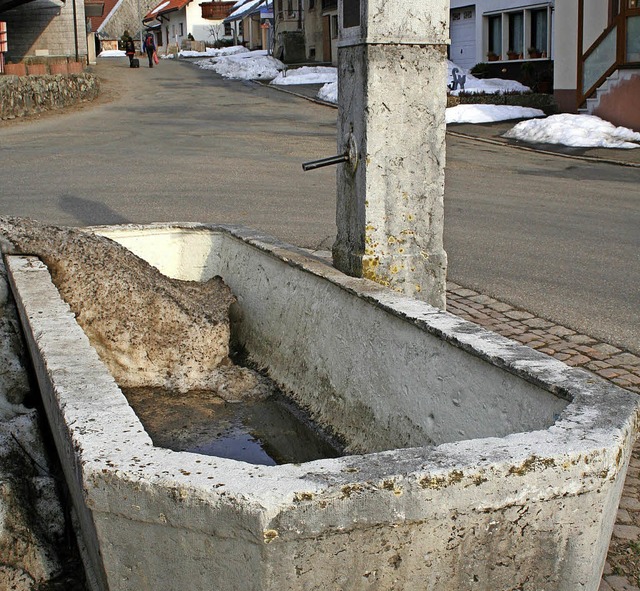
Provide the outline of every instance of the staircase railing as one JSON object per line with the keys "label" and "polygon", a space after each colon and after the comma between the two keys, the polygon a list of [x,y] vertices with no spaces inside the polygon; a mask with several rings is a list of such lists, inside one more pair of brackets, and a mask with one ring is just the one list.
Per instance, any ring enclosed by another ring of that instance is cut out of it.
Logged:
{"label": "staircase railing", "polygon": [[[640,38],[638,34],[640,30],[640,7],[636,7],[636,0],[623,0],[624,4],[618,14],[612,18],[609,25],[586,51],[579,53],[578,66],[578,107],[582,106],[610,76],[618,69],[627,65],[640,64]],[[583,0],[581,0],[579,19],[579,47],[583,46],[583,34],[584,12]]]}

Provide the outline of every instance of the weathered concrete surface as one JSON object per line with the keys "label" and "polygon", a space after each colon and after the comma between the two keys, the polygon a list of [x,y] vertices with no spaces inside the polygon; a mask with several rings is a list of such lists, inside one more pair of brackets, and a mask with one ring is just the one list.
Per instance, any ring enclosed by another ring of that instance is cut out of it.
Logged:
{"label": "weathered concrete surface", "polygon": [[[354,145],[358,153],[357,161],[337,167],[337,237],[333,249],[334,266],[347,274],[367,278],[444,309],[447,259],[443,246],[446,82],[446,44],[448,40],[448,3],[443,1],[390,3],[382,0],[363,0],[355,4],[361,13],[341,18],[338,57],[338,154],[344,154]],[[341,3],[346,13],[348,2]]]}
{"label": "weathered concrete surface", "polygon": [[55,481],[50,472],[50,465],[41,436],[37,410],[24,406],[31,392],[27,377],[24,345],[20,337],[20,322],[8,287],[4,262],[0,262],[0,382],[0,589],[19,591],[30,591],[38,585],[49,582],[62,572],[65,541],[65,520]]}
{"label": "weathered concrete surface", "polygon": [[5,249],[37,255],[49,266],[55,283],[99,354],[118,383],[124,387],[153,386],[181,392],[202,389],[212,390],[228,401],[250,395],[261,396],[267,392],[267,387],[256,373],[234,366],[229,359],[229,331],[228,308],[235,299],[220,278],[214,277],[204,283],[188,283],[168,278],[129,251],[109,239],[75,229],[50,226],[28,219],[0,218],[0,232],[13,246],[5,245]]}
{"label": "weathered concrete surface", "polygon": [[[9,258],[12,279],[59,450],[66,457],[67,477],[82,515],[81,522],[96,589],[209,589],[214,579],[218,589],[413,589],[474,590],[519,589],[523,591],[597,589],[633,439],[637,436],[638,398],[612,385],[416,301],[363,280],[346,277],[320,261],[248,231],[194,226],[101,229],[185,280],[221,274],[239,299],[234,315],[235,335],[259,361],[268,360],[263,338],[271,344],[269,372],[286,377],[285,366],[294,362],[325,379],[317,384],[340,399],[336,380],[342,372],[355,394],[377,388],[370,400],[372,420],[356,426],[374,439],[393,422],[384,407],[403,407],[420,398],[420,412],[427,415],[441,403],[455,408],[457,399],[469,414],[493,400],[494,415],[503,409],[485,390],[502,385],[521,405],[542,405],[529,397],[537,387],[546,401],[561,400],[560,416],[525,432],[465,439],[460,435],[444,443],[285,466],[267,467],[155,448],[50,281],[46,269],[32,258]],[[423,371],[442,385],[436,393],[400,382],[396,390],[357,369],[353,355],[363,343],[370,354],[392,342],[376,343],[381,334],[395,339],[386,357],[401,360],[417,346],[411,334],[421,332],[425,351],[405,374]],[[318,320],[321,327],[331,316],[338,338],[331,341],[342,367],[309,349],[310,333],[297,329]],[[364,313],[379,330],[370,341],[354,338],[352,331]],[[278,346],[289,348],[298,342],[298,359],[278,357]],[[467,376],[462,356],[473,358],[477,372]],[[448,424],[445,413],[434,412],[435,423]],[[294,366],[291,382],[302,380]]]}

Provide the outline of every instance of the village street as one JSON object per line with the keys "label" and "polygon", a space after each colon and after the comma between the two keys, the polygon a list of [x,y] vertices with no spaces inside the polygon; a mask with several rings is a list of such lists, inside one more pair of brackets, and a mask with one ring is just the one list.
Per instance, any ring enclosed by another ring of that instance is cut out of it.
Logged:
{"label": "village street", "polygon": [[[227,80],[184,61],[163,60],[155,69],[129,70],[126,58],[100,59],[94,71],[104,79],[104,98],[96,105],[25,121],[11,121],[0,124],[0,214],[26,216],[49,222],[72,225],[191,221],[242,224],[257,228],[295,245],[328,251],[335,237],[335,168],[303,173],[301,162],[335,154],[335,110],[255,83]],[[445,205],[445,246],[449,254],[449,280],[638,355],[640,323],[640,168],[560,157],[449,135]],[[606,155],[615,160],[616,149]]]}

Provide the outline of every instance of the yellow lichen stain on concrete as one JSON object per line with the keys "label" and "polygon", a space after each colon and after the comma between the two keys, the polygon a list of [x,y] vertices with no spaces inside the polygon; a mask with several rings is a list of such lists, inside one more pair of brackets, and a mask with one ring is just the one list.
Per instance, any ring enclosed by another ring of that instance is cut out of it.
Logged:
{"label": "yellow lichen stain on concrete", "polygon": [[512,475],[523,476],[531,472],[541,470],[555,466],[556,464],[555,460],[551,458],[540,458],[534,455],[533,455],[522,463],[520,466],[514,466],[509,469],[509,474]]}
{"label": "yellow lichen stain on concrete", "polygon": [[305,492],[301,492],[303,493],[295,493],[294,498],[294,502],[298,502],[309,501],[313,500],[314,496],[313,493]]}
{"label": "yellow lichen stain on concrete", "polygon": [[[415,291],[416,293],[420,293],[422,290],[421,286],[419,285],[415,285]],[[412,271],[414,270],[413,268]]]}
{"label": "yellow lichen stain on concrete", "polygon": [[361,486],[357,484],[352,484],[354,485],[349,485],[343,486],[341,490],[342,494],[341,498],[344,499],[346,498],[350,498],[352,494],[357,493],[362,491],[362,487]]}
{"label": "yellow lichen stain on concrete", "polygon": [[277,531],[272,529],[268,529],[263,531],[263,539],[265,544],[271,543],[274,540],[279,537],[279,535]]}
{"label": "yellow lichen stain on concrete", "polygon": [[420,480],[420,485],[423,487],[421,488],[437,490],[446,486],[446,480],[444,477],[426,476]]}

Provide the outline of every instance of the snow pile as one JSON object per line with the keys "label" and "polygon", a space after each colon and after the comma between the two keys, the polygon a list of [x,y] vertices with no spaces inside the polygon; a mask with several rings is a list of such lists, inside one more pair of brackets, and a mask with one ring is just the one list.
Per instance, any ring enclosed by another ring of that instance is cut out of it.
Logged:
{"label": "snow pile", "polygon": [[337,81],[325,84],[319,91],[317,95],[317,98],[324,101],[332,103],[337,104],[338,100],[338,85]]}
{"label": "snow pile", "polygon": [[211,58],[194,62],[199,68],[212,70],[226,78],[249,80],[261,79],[262,80],[270,80],[276,78],[279,72],[284,69],[284,63],[271,56],[267,55],[267,52],[263,50],[257,51],[248,51],[240,53]]}
{"label": "snow pile", "polygon": [[506,80],[498,78],[482,79],[477,78],[464,69],[447,59],[448,65],[448,83],[450,84],[454,76],[453,70],[457,69],[456,76],[466,76],[464,90],[460,88],[448,92],[455,97],[461,93],[478,94],[482,93],[489,94],[503,94],[509,92],[531,92],[530,88],[514,80]]}
{"label": "snow pile", "polygon": [[321,66],[310,67],[306,66],[298,68],[285,70],[279,73],[270,83],[274,85],[291,85],[314,84],[337,83],[337,69],[333,67]]}
{"label": "snow pile", "polygon": [[630,129],[616,126],[595,116],[588,115],[560,114],[551,116],[542,120],[532,120],[520,122],[513,128],[504,134],[504,137],[528,142],[558,144],[575,147],[600,148],[620,148],[631,149],[640,147],[640,134]]}
{"label": "snow pile", "polygon": [[525,119],[539,117],[544,117],[544,112],[538,109],[525,107],[504,105],[478,104],[465,104],[452,107],[446,109],[446,123],[486,123],[514,119]]}
{"label": "snow pile", "polygon": [[104,58],[126,57],[126,55],[125,51],[119,50],[103,50],[97,57]]}
{"label": "snow pile", "polygon": [[207,58],[205,57],[214,58],[235,55],[242,53],[249,53],[249,51],[246,47],[240,46],[231,46],[229,47],[221,48],[217,49],[213,48],[208,48],[203,52],[187,50],[182,50],[177,53],[178,57],[188,58],[199,57]]}

